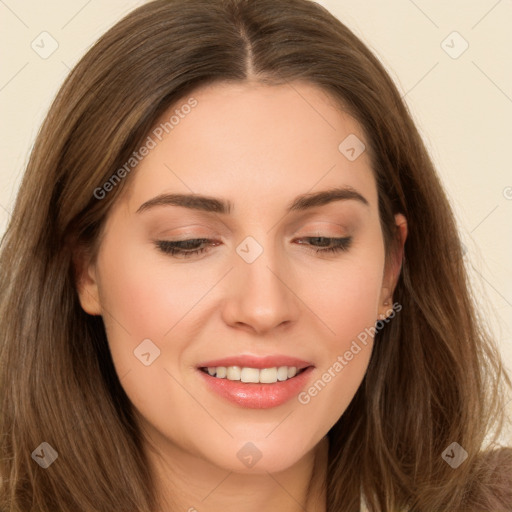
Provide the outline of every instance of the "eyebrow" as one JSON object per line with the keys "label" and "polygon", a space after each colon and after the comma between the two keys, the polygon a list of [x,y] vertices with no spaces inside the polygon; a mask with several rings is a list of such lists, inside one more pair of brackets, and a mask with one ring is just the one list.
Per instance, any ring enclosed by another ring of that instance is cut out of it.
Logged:
{"label": "eyebrow", "polygon": [[[161,194],[143,203],[138,209],[136,213],[140,213],[157,206],[178,206],[211,213],[230,214],[235,207],[231,201],[203,195],[193,194]],[[344,187],[337,187],[327,190],[297,196],[286,208],[287,213],[291,212],[304,211],[312,208],[326,205],[336,201],[354,200],[369,207],[369,203],[364,196],[351,187],[346,186]]]}

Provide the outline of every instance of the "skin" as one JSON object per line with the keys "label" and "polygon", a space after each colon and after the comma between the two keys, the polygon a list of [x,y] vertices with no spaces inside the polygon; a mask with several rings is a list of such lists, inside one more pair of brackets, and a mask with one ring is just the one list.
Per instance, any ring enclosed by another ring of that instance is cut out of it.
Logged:
{"label": "skin", "polygon": [[[266,510],[295,511],[325,511],[325,497],[320,487],[326,476],[327,432],[345,411],[365,375],[373,344],[371,338],[352,359],[307,405],[294,398],[277,408],[246,410],[208,391],[196,369],[200,362],[243,353],[253,355],[284,354],[302,358],[315,364],[308,386],[317,381],[349,348],[358,335],[390,311],[407,231],[405,217],[395,216],[402,247],[386,264],[379,214],[377,190],[367,151],[351,162],[337,148],[350,133],[365,141],[364,132],[355,120],[335,106],[323,91],[310,84],[269,86],[248,82],[235,84],[219,83],[194,91],[198,106],[143,159],[109,214],[96,259],[83,262],[78,291],[83,309],[90,314],[103,316],[113,360],[122,385],[136,409],[163,510],[168,510],[171,495],[179,510],[239,511],[242,502],[245,512]],[[193,193],[231,200],[235,209],[228,215],[195,211],[183,207],[164,205],[136,213],[144,202],[162,193]],[[284,213],[286,205],[297,195],[325,190],[335,186],[350,186],[367,199],[368,206],[355,200],[338,201],[303,212]],[[184,258],[162,253],[154,240],[182,240],[204,237],[221,242],[200,255]],[[296,241],[312,237],[354,237],[350,249],[334,254],[315,253],[316,246]],[[150,366],[143,365],[132,353],[142,340],[149,338],[162,351]],[[237,254],[236,247],[249,235],[263,247],[263,253],[250,265]],[[251,468],[244,467],[236,453],[249,441],[257,447],[263,457]],[[176,105],[162,119],[169,119]],[[311,485],[309,500],[305,490]]]}

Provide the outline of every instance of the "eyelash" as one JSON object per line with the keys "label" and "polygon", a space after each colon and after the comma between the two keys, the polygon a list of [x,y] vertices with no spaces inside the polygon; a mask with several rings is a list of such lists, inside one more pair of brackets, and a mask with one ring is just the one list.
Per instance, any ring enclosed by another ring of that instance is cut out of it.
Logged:
{"label": "eyelash", "polygon": [[[184,257],[186,258],[203,253],[208,250],[205,246],[198,249],[191,250],[187,250],[179,246],[182,244],[188,244],[197,245],[198,243],[203,244],[212,241],[209,239],[204,239],[193,239],[177,241],[156,241],[155,243],[159,250],[174,257]],[[346,251],[350,248],[352,241],[352,237],[337,238],[331,237],[304,237],[300,240],[308,239],[306,240],[327,240],[335,244],[333,247],[315,249],[311,248],[315,253],[330,254],[335,254]],[[217,244],[209,244],[213,246]]]}

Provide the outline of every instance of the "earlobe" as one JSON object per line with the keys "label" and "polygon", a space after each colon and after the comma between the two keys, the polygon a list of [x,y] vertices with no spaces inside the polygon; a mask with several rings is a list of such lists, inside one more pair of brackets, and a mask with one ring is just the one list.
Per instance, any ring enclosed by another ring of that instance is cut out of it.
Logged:
{"label": "earlobe", "polygon": [[76,286],[78,295],[82,309],[87,313],[91,315],[102,315],[101,306],[99,298],[99,292],[96,268],[94,264],[88,261],[84,254],[74,259],[75,275]]}
{"label": "earlobe", "polygon": [[381,293],[378,318],[382,320],[388,317],[392,308],[392,299],[389,288],[383,286]]}

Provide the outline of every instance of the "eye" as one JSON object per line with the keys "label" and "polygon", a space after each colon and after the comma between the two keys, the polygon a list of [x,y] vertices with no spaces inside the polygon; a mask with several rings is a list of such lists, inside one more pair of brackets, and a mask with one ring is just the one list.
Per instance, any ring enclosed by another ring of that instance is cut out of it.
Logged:
{"label": "eye", "polygon": [[311,250],[313,250],[317,253],[324,253],[333,254],[337,253],[341,251],[346,251],[350,248],[352,241],[352,237],[335,238],[331,237],[322,237],[305,237],[298,240],[310,240]]}
{"label": "eye", "polygon": [[216,245],[216,243],[209,239],[188,239],[190,240],[174,241],[157,241],[156,244],[161,251],[172,256],[179,257],[188,257],[200,254],[208,250],[204,245],[210,241],[210,245]]}
{"label": "eye", "polygon": [[[206,252],[208,249],[205,245],[215,246],[221,243],[208,239],[202,238],[200,239],[192,239],[177,241],[156,241],[155,244],[159,250],[174,257],[184,257],[186,258]],[[304,237],[297,240],[309,240],[310,249],[316,253],[333,254],[343,251],[347,251],[350,247],[352,242],[352,237],[335,238],[331,237]],[[304,245],[304,242],[299,242],[300,245]]]}

